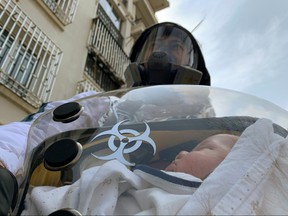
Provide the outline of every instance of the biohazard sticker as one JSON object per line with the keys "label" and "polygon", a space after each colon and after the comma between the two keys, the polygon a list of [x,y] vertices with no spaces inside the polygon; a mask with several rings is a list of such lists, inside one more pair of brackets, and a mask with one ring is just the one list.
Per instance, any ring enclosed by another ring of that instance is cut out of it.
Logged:
{"label": "biohazard sticker", "polygon": [[[132,129],[123,129],[119,130],[119,126],[126,121],[124,120],[114,125],[112,129],[103,132],[95,136],[92,140],[93,141],[102,136],[107,136],[109,137],[108,142],[108,147],[113,153],[108,155],[102,156],[98,156],[92,153],[91,154],[96,158],[102,160],[108,160],[117,159],[117,160],[125,165],[132,166],[136,165],[135,164],[130,162],[125,159],[125,155],[133,152],[140,148],[141,146],[144,142],[151,145],[153,149],[153,155],[155,155],[156,151],[156,145],[153,140],[149,137],[150,133],[150,128],[147,123],[144,123],[146,127],[145,131],[142,133]],[[121,143],[116,145],[116,141]]]}

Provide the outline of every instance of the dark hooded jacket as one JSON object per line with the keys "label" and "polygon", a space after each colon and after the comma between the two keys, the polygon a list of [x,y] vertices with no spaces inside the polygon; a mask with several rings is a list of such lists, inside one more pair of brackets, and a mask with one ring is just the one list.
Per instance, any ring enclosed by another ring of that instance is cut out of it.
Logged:
{"label": "dark hooded jacket", "polygon": [[193,43],[194,48],[194,52],[198,55],[198,61],[197,65],[195,69],[201,71],[203,74],[201,79],[199,85],[211,85],[210,76],[210,75],[206,67],[204,58],[198,43],[197,41],[191,33],[184,28],[174,23],[168,22],[162,22],[164,23],[159,23],[152,26],[148,28],[143,32],[141,34],[135,42],[133,46],[131,51],[130,58],[131,62],[135,62],[139,53],[139,52],[144,44],[146,39],[149,35],[153,29],[158,27],[161,25],[171,25],[181,29],[185,31],[190,37]]}

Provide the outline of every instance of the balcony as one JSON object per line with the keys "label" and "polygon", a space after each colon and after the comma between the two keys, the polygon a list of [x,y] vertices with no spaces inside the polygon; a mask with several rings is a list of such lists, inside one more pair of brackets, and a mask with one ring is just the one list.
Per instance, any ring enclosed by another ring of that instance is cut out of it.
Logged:
{"label": "balcony", "polygon": [[76,13],[76,11],[78,4],[78,0],[41,0],[50,10],[56,17],[64,26],[69,24],[72,23],[73,20]]}
{"label": "balcony", "polygon": [[136,20],[142,20],[140,21],[144,23],[144,26],[150,26],[158,22],[155,16],[155,12],[156,12],[165,8],[169,7],[169,1],[167,0],[133,0],[133,2],[136,7]]}
{"label": "balcony", "polygon": [[0,3],[0,84],[6,87],[25,100],[30,104],[36,108],[40,106],[42,102],[49,100],[49,99],[55,80],[62,57],[62,52],[55,44],[12,0],[2,0]]}
{"label": "balcony", "polygon": [[123,39],[119,31],[115,27],[99,3],[97,13],[97,17],[93,20],[93,24],[91,30],[89,45],[89,51],[95,53],[96,55],[110,72],[117,80],[120,85],[125,82],[124,72],[130,61],[128,57],[125,53],[122,48],[122,43]]}
{"label": "balcony", "polygon": [[84,73],[83,80],[78,82],[77,85],[77,94],[80,93],[90,91],[94,91],[101,92],[102,90],[92,78],[88,73]]}

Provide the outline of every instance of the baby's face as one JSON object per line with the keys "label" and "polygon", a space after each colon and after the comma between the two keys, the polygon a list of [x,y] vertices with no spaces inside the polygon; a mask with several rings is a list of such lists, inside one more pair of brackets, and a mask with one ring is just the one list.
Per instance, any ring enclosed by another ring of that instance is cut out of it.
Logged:
{"label": "baby's face", "polygon": [[237,136],[225,134],[218,134],[209,137],[204,140],[200,143],[190,152],[185,151],[181,151],[176,157],[174,161],[165,169],[166,171],[181,172],[187,173],[199,178],[203,180],[221,163],[230,151],[233,146],[236,142],[238,138]]}

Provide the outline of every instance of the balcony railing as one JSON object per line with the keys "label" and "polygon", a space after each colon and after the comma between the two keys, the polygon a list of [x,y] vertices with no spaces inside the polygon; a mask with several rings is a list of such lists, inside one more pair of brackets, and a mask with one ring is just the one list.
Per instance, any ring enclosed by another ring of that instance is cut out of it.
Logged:
{"label": "balcony railing", "polygon": [[94,91],[101,92],[102,90],[90,76],[85,72],[83,78],[83,80],[77,83],[77,93],[85,92],[90,91]]}
{"label": "balcony railing", "polygon": [[95,52],[98,57],[102,60],[113,74],[120,80],[124,81],[124,72],[130,61],[128,57],[125,53],[122,48],[122,43],[123,39],[120,33],[114,26],[110,19],[102,8],[100,4],[98,6],[97,17],[93,20],[93,24],[91,30],[91,35],[89,44],[91,49]]}
{"label": "balcony railing", "polygon": [[0,0],[0,84],[5,86],[35,107],[39,107],[42,102],[49,100],[50,94],[53,87],[62,56],[62,52],[54,43],[12,0]]}
{"label": "balcony railing", "polygon": [[71,23],[72,23],[73,20],[76,13],[77,5],[78,7],[78,1],[80,0],[42,0],[42,1],[52,12],[58,19],[63,25],[67,25]]}

